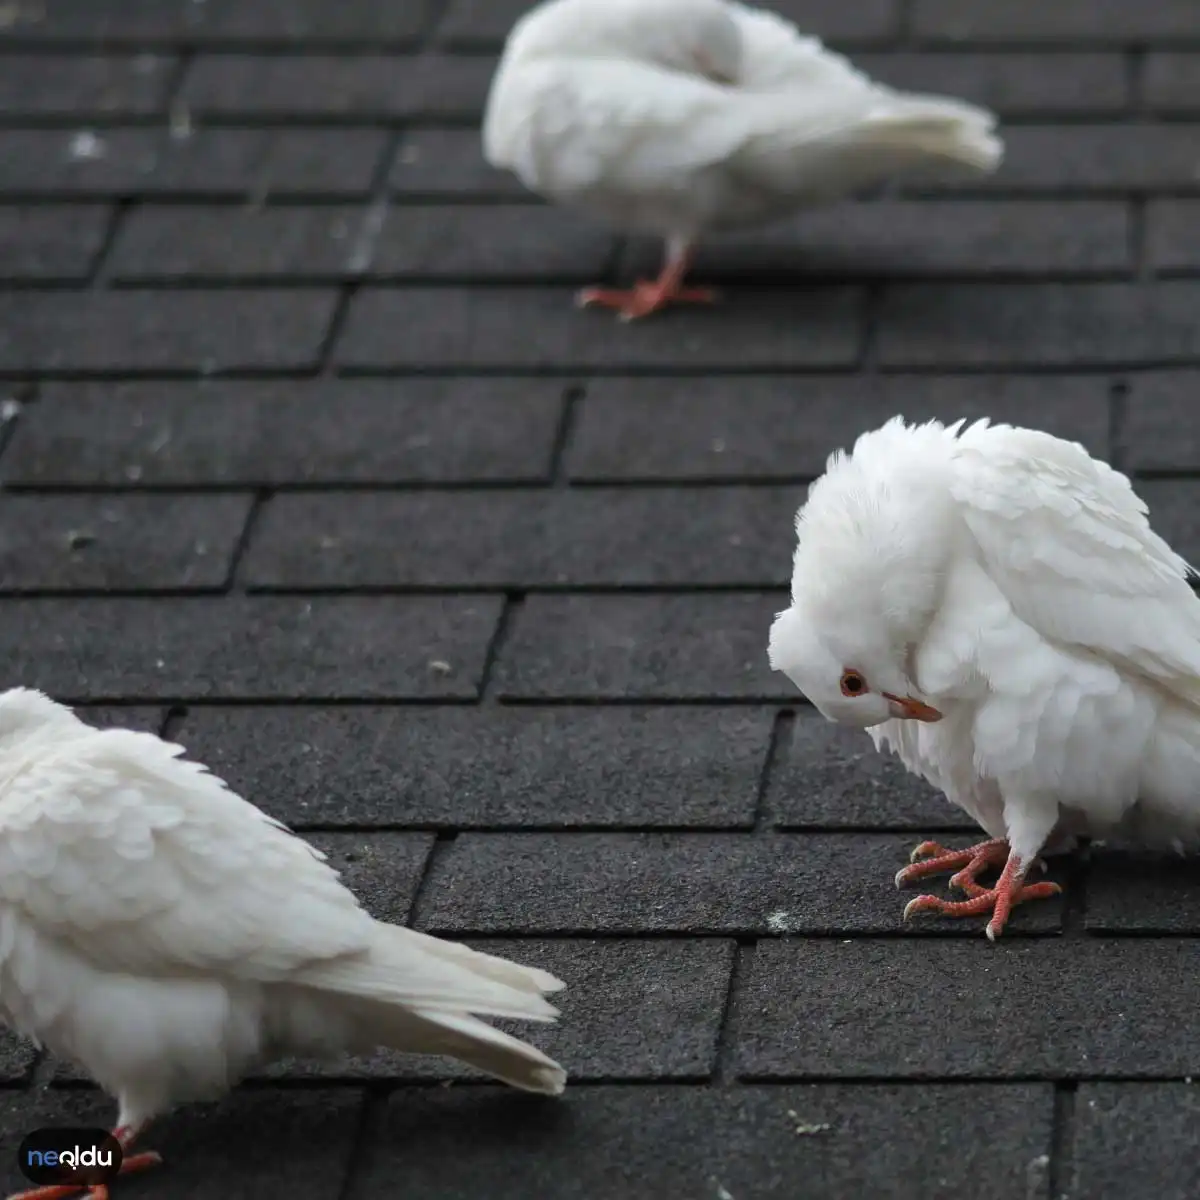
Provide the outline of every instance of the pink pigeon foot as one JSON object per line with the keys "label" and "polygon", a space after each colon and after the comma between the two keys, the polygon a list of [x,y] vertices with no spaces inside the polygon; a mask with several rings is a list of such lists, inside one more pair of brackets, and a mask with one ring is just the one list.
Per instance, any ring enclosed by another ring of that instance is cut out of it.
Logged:
{"label": "pink pigeon foot", "polygon": [[[1004,928],[1013,907],[1031,900],[1047,898],[1061,893],[1062,889],[1057,883],[1024,884],[1023,880],[1029,865],[1042,865],[1038,859],[1027,865],[1011,853],[1007,840],[995,839],[957,852],[949,851],[934,842],[921,843],[913,852],[914,864],[896,874],[897,887],[921,878],[959,868],[949,883],[971,897],[959,902],[947,901],[932,895],[921,895],[910,901],[904,909],[903,920],[925,911],[955,918],[992,913],[985,931],[989,939],[994,941]],[[978,873],[1002,863],[1003,869],[994,887],[986,888],[977,883]]]}
{"label": "pink pigeon foot", "polygon": [[620,320],[627,322],[649,315],[673,304],[711,304],[717,302],[718,294],[714,289],[699,287],[683,287],[664,284],[661,278],[654,281],[640,280],[629,289],[586,288],[578,294],[576,302],[579,307],[601,306],[616,309]]}
{"label": "pink pigeon foot", "polygon": [[718,294],[713,288],[697,287],[684,287],[683,283],[691,258],[690,243],[673,238],[668,244],[666,260],[658,278],[654,280],[638,280],[631,289],[585,288],[576,295],[576,304],[580,307],[598,305],[616,310],[621,320],[626,322],[649,315],[673,304],[711,304],[717,302]]}

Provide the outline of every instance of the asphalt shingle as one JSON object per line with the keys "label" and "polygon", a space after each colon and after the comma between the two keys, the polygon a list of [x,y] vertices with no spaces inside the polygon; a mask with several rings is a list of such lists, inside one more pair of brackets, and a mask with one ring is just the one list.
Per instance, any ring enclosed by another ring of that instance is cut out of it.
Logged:
{"label": "asphalt shingle", "polygon": [[644,700],[793,699],[796,691],[783,675],[770,670],[765,649],[766,635],[775,613],[786,606],[786,593],[691,595],[682,594],[532,596],[514,613],[494,670],[500,696],[524,699],[639,699]]}
{"label": "asphalt shingle", "polygon": [[916,0],[914,14],[915,30],[919,37],[941,42],[1013,42],[1075,45],[1165,42],[1196,36],[1196,13],[1188,0],[1156,0],[1148,5],[1130,6],[1122,0],[1061,0],[1051,7],[1034,0],[1009,0],[1001,6],[982,0]]}
{"label": "asphalt shingle", "polygon": [[1182,273],[1193,272],[1200,267],[1200,237],[1195,230],[1200,216],[1200,200],[1194,201],[1165,201],[1150,205],[1148,210],[1147,255],[1150,267],[1160,273]]}
{"label": "asphalt shingle", "polygon": [[1190,419],[1197,398],[1200,394],[1200,372],[1192,370],[1139,373],[1130,380],[1123,441],[1126,466],[1137,471],[1176,471],[1200,468],[1200,428]]}
{"label": "asphalt shingle", "polygon": [[9,117],[59,117],[103,115],[107,118],[144,116],[164,111],[170,86],[177,64],[173,56],[147,53],[132,55],[43,55],[31,56],[0,53],[0,114]]}
{"label": "asphalt shingle", "polygon": [[965,53],[903,51],[855,55],[854,64],[881,82],[904,90],[953,96],[989,108],[1005,118],[1051,117],[1061,115],[1115,114],[1124,111],[1130,101],[1126,66],[1118,52],[1060,53]]}
{"label": "asphalt shingle", "polygon": [[137,209],[124,222],[109,256],[109,275],[116,283],[144,283],[156,281],[218,281],[237,279],[277,282],[306,279],[340,281],[361,273],[362,210],[346,207],[279,207],[271,208],[185,207],[172,205]]}
{"label": "asphalt shingle", "polygon": [[217,590],[224,586],[233,564],[233,555],[251,510],[251,497],[243,495],[197,496],[130,495],[120,496],[70,495],[66,496],[0,495],[0,592],[59,591],[98,591]]}
{"label": "asphalt shingle", "polygon": [[434,0],[406,0],[405,4],[381,5],[374,0],[209,0],[212,9],[195,22],[201,36],[207,35],[220,42],[235,41],[251,44],[322,47],[326,45],[406,48],[417,42],[432,19]]}
{"label": "asphalt shingle", "polygon": [[534,482],[547,480],[563,401],[563,385],[549,381],[447,379],[443,380],[126,383],[122,384],[61,384],[44,387],[38,404],[25,413],[2,464],[10,484],[94,486],[277,486],[283,484],[362,484]]}
{"label": "asphalt shingle", "polygon": [[0,601],[0,654],[14,676],[55,695],[79,699],[327,699],[472,698],[478,693],[485,657],[500,611],[499,599],[483,595],[453,599],[437,597],[248,598],[108,599],[12,599]]}
{"label": "asphalt shingle", "polygon": [[457,281],[559,280],[589,284],[603,277],[618,248],[614,232],[561,209],[524,204],[452,206],[408,204],[392,208],[377,242],[369,271],[372,276]]}
{"label": "asphalt shingle", "polygon": [[1155,53],[1147,56],[1144,67],[1143,93],[1146,103],[1152,108],[1168,112],[1200,113],[1200,54],[1172,53]]}
{"label": "asphalt shingle", "polygon": [[1065,1177],[1072,1194],[1102,1200],[1112,1200],[1131,1195],[1153,1195],[1164,1200],[1190,1200],[1200,1189],[1200,1159],[1195,1152],[1197,1122],[1200,1115],[1200,1092],[1190,1083],[1129,1084],[1083,1083],[1075,1096],[1070,1173]]}
{"label": "asphalt shingle", "polygon": [[[258,1067],[244,1092],[156,1120],[146,1140],[168,1158],[158,1185],[195,1199],[359,1200],[402,1185],[406,1199],[648,1197],[989,1200],[1191,1195],[1197,1188],[1190,1078],[1200,1077],[1190,1000],[1200,924],[1193,860],[1093,847],[1049,864],[1063,899],[1019,907],[997,946],[983,938],[983,918],[903,920],[894,874],[922,839],[964,847],[982,836],[968,816],[856,731],[827,723],[766,659],[767,630],[788,599],[796,509],[830,454],[891,417],[1018,423],[1077,441],[1131,474],[1160,534],[1200,562],[1198,158],[1200,11],[1194,0],[773,0],[773,7],[886,84],[980,103],[998,112],[1006,155],[995,174],[916,179],[760,229],[702,238],[693,270],[722,286],[721,304],[631,324],[573,308],[574,289],[658,269],[662,244],[544,201],[483,160],[479,123],[504,37],[531,0],[0,0],[0,677],[75,703],[87,722],[161,732],[326,854],[369,910],[557,973],[558,1024],[499,1022],[561,1060],[572,1081],[558,1102],[502,1092],[450,1060],[388,1053]],[[29,1045],[0,1034],[0,1143],[15,1145],[36,1124],[112,1120],[115,1110],[72,1065],[35,1062]]]}
{"label": "asphalt shingle", "polygon": [[888,367],[1095,367],[1172,365],[1200,357],[1200,332],[1192,318],[1200,299],[1200,282],[1175,281],[1142,285],[1128,283],[919,286],[890,288],[884,301],[878,347],[881,362]]}
{"label": "asphalt shingle", "polygon": [[376,1148],[350,1196],[362,1200],[401,1176],[411,1200],[467,1200],[485,1193],[495,1200],[550,1196],[573,1200],[618,1194],[628,1200],[654,1200],[665,1195],[791,1199],[800,1185],[812,1200],[887,1193],[901,1181],[921,1179],[920,1196],[948,1200],[968,1192],[979,1200],[1003,1200],[1028,1193],[1031,1162],[1049,1154],[1052,1096],[1049,1086],[970,1087],[935,1085],[926,1088],[830,1085],[735,1089],[581,1088],[558,1101],[516,1097],[491,1089],[454,1089],[392,1095]]}
{"label": "asphalt shingle", "polygon": [[1139,482],[1135,488],[1149,508],[1149,514],[1154,530],[1168,541],[1175,550],[1190,562],[1200,561],[1200,480],[1191,479],[1175,481],[1161,480]]}
{"label": "asphalt shingle", "polygon": [[240,369],[302,369],[315,367],[333,312],[335,295],[329,291],[277,291],[125,293],[80,292],[62,296],[49,292],[0,294],[0,370],[23,373],[175,371],[207,372]]}
{"label": "asphalt shingle", "polygon": [[103,206],[24,206],[0,207],[0,278],[4,281],[32,281],[82,284],[87,281],[105,241],[112,216],[110,208]]}
{"label": "asphalt shingle", "polygon": [[336,351],[339,366],[350,369],[422,368],[555,369],[686,367],[700,371],[730,366],[767,368],[851,366],[860,352],[862,328],[862,294],[854,289],[837,287],[782,291],[738,291],[736,304],[715,312],[678,312],[654,325],[630,326],[614,320],[611,313],[577,311],[571,291],[559,288],[410,288],[401,289],[365,288],[354,300]]}
{"label": "asphalt shingle", "polygon": [[1093,454],[1108,455],[1108,384],[1104,378],[985,376],[915,378],[767,376],[749,377],[709,377],[697,379],[594,379],[588,382],[566,453],[566,466],[573,480],[613,482],[816,478],[834,448],[849,449],[858,435],[900,413],[910,420],[990,418],[1036,428],[1085,444]]}
{"label": "asphalt shingle", "polygon": [[812,709],[801,709],[788,729],[773,765],[767,796],[768,810],[777,827],[791,829],[900,829],[916,831],[950,827],[971,830],[978,828],[971,818],[920,778],[908,772],[893,754],[876,750],[866,733],[829,722]]}
{"label": "asphalt shingle", "polygon": [[[892,878],[906,862],[914,839],[904,835],[834,834],[780,835],[766,842],[745,834],[477,834],[463,834],[433,864],[415,920],[429,931],[457,934],[517,930],[532,934],[555,933],[698,932],[780,934],[944,933],[980,936],[979,925],[964,919],[922,917],[905,928],[900,919],[906,901],[920,892],[897,892]],[[1057,900],[1016,909],[1006,932],[1015,937],[1024,931],[1044,932],[1058,927]]]}
{"label": "asphalt shingle", "polygon": [[192,753],[261,805],[291,825],[386,825],[454,828],[619,826],[748,828],[754,821],[758,785],[770,738],[771,712],[744,708],[436,708],[194,708],[177,736]]}
{"label": "asphalt shingle", "polygon": [[[876,201],[808,212],[775,226],[702,242],[695,257],[695,278],[731,279],[816,276],[837,279],[864,277],[945,277],[1066,276],[1127,273],[1132,265],[1130,222],[1125,207],[1117,202],[1032,202]],[[626,265],[626,273],[654,274],[662,248],[641,243]]]}
{"label": "asphalt shingle", "polygon": [[1196,192],[1200,187],[1195,168],[1194,149],[1200,132],[1195,125],[1130,122],[1126,124],[1074,124],[1070,126],[1039,125],[1014,126],[1004,130],[1005,156],[1003,167],[991,175],[922,182],[921,190],[1022,194],[1049,192],[1062,195],[1151,193],[1157,191]]}
{"label": "asphalt shingle", "polygon": [[455,201],[484,199],[535,200],[510,173],[493,168],[484,161],[478,132],[470,129],[417,129],[405,132],[393,163],[389,180],[391,191],[405,199],[425,198]]}
{"label": "asphalt shingle", "polygon": [[514,490],[495,495],[476,492],[314,493],[276,497],[261,516],[242,574],[251,588],[437,587],[538,588],[733,586],[783,587],[790,578],[790,561],[777,544],[803,498],[791,489],[733,488],[662,491],[619,488],[580,491]]}
{"label": "asphalt shingle", "polygon": [[[834,1077],[957,1078],[1062,1077],[1076,1074],[1132,1078],[1180,1075],[1194,1071],[1200,1048],[1190,1016],[1190,998],[1200,972],[1192,943],[1177,939],[1015,939],[994,947],[976,926],[975,937],[839,941],[791,939],[759,944],[738,1007],[736,1066],[742,1078]],[[795,1019],[798,996],[803,996],[804,1022]]]}

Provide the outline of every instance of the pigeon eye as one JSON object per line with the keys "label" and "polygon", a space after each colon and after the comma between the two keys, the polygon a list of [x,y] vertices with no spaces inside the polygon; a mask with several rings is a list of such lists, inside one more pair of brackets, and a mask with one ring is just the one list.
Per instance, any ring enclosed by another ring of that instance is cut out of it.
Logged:
{"label": "pigeon eye", "polygon": [[840,683],[842,693],[847,696],[854,697],[866,693],[869,689],[863,676],[855,670],[846,670],[842,675]]}

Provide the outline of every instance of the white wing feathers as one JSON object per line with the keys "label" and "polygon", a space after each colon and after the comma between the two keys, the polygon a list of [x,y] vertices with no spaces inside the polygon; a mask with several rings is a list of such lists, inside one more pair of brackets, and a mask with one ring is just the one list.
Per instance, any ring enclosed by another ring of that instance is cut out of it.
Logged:
{"label": "white wing feathers", "polygon": [[97,968],[150,976],[211,972],[266,982],[282,979],[307,962],[366,950],[372,937],[372,922],[316,850],[238,796],[198,764],[178,759],[184,749],[143,733],[110,729],[70,743],[58,757],[40,757],[35,770],[15,775],[0,800],[0,899],[18,907],[40,931],[70,944],[74,952]]}
{"label": "white wing feathers", "polygon": [[184,749],[142,732],[99,730],[31,761],[37,770],[18,771],[0,794],[0,900],[16,907],[42,935],[56,938],[94,968],[149,978],[207,975],[264,983],[285,982],[382,1002],[543,1020],[558,1014],[539,994],[564,986],[551,975],[371,919],[317,850],[239,796],[199,764],[180,759]]}
{"label": "white wing feathers", "polygon": [[984,566],[1019,617],[1050,641],[1084,649],[1120,668],[1143,676],[1184,700],[1200,707],[1200,603],[1185,578],[1189,565],[1150,529],[1146,508],[1124,475],[1090,457],[1084,448],[1037,431],[990,425],[985,419],[964,430],[957,443],[953,489]]}

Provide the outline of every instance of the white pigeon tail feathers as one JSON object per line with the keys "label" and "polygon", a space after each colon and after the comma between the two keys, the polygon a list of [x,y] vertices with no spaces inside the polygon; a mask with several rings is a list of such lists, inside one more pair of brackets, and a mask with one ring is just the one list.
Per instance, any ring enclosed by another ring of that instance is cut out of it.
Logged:
{"label": "white pigeon tail feathers", "polygon": [[385,1045],[401,1051],[450,1055],[521,1089],[558,1095],[563,1091],[567,1075],[557,1063],[523,1041],[495,1029],[478,1016],[487,1016],[548,1023],[559,1017],[559,1010],[545,1000],[542,993],[560,991],[565,985],[550,973],[491,956],[405,928],[376,922],[374,941],[367,953],[328,960],[297,972],[291,982],[336,997],[366,1002],[360,1010],[366,1026],[356,1035],[373,1045]]}
{"label": "white pigeon tail feathers", "polygon": [[291,981],[302,985],[374,1001],[449,1012],[463,1012],[552,1022],[560,1013],[541,996],[543,992],[561,990],[565,985],[549,973],[461,948],[467,953],[456,956],[445,954],[441,940],[404,927],[376,922],[372,941],[367,951],[318,962],[296,972]]}
{"label": "white pigeon tail feathers", "polygon": [[502,1081],[525,1091],[556,1096],[564,1093],[567,1074],[558,1063],[534,1047],[467,1014],[442,1011],[390,1009],[373,1023],[372,1040],[397,1050],[450,1056]]}
{"label": "white pigeon tail feathers", "polygon": [[897,164],[896,170],[919,165],[922,161],[954,163],[982,173],[990,173],[998,167],[1003,157],[1003,144],[994,134],[995,120],[989,112],[952,100],[901,95],[884,102],[864,120],[854,138],[862,146],[901,156],[908,161]]}

